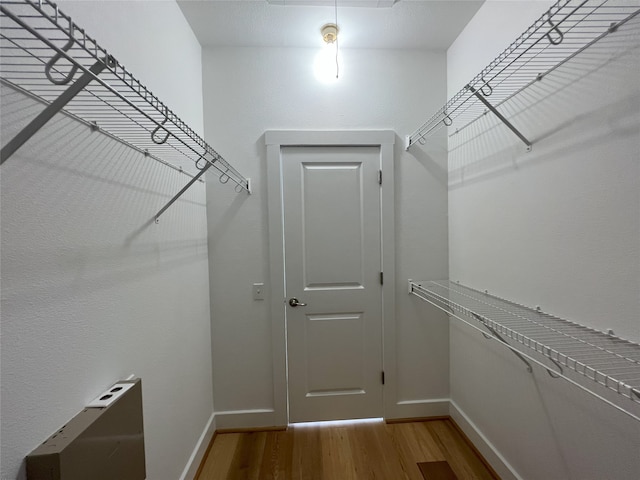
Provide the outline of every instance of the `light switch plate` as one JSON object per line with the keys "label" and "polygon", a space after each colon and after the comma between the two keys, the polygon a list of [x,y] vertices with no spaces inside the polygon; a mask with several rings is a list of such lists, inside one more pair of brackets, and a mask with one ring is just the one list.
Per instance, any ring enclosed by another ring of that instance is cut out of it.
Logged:
{"label": "light switch plate", "polygon": [[264,283],[254,283],[253,286],[253,299],[256,300],[263,300],[265,299],[264,292]]}

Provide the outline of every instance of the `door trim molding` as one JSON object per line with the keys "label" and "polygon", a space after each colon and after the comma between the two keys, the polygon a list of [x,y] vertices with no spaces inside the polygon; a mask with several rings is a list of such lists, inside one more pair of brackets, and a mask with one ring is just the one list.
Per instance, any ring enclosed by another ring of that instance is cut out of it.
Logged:
{"label": "door trim molding", "polygon": [[383,369],[388,373],[383,392],[384,413],[391,411],[396,398],[395,375],[396,368],[395,335],[395,234],[394,181],[394,156],[395,132],[390,130],[324,131],[274,130],[265,132],[267,168],[267,189],[270,286],[269,290],[272,344],[274,411],[275,424],[285,426],[288,422],[286,345],[284,267],[284,248],[282,206],[283,196],[281,147],[296,146],[380,146],[383,181],[381,189],[382,266],[384,273],[382,320],[383,324]]}

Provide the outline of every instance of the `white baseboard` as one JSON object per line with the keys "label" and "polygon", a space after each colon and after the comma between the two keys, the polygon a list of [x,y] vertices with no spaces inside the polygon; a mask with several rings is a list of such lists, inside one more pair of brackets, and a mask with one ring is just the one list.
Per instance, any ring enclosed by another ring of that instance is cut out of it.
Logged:
{"label": "white baseboard", "polygon": [[216,415],[214,411],[211,416],[201,435],[185,468],[179,480],[194,480],[196,474],[203,460],[209,445],[216,431]]}
{"label": "white baseboard", "polygon": [[385,412],[385,420],[399,419],[420,418],[444,416],[449,416],[449,399],[423,399],[421,400],[401,401],[396,403],[392,406],[391,411]]}
{"label": "white baseboard", "polygon": [[449,415],[456,423],[486,460],[492,467],[502,480],[523,480],[514,469],[495,447],[482,433],[453,400],[450,400],[450,406]]}
{"label": "white baseboard", "polygon": [[280,421],[275,411],[271,409],[255,409],[253,410],[226,411],[216,412],[216,417],[217,429],[252,428],[270,427],[281,426],[286,426],[286,421]]}

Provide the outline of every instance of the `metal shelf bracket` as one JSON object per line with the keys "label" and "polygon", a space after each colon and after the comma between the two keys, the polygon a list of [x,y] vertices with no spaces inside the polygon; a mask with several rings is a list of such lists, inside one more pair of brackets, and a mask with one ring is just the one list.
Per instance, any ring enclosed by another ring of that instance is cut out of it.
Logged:
{"label": "metal shelf bracket", "polygon": [[533,373],[533,369],[531,365],[518,351],[511,347],[511,346],[494,328],[490,326],[486,320],[479,315],[472,313],[473,317],[475,317],[485,328],[491,332],[491,335],[483,334],[489,340],[492,336],[501,342],[504,343],[507,348],[526,365],[528,373]]}
{"label": "metal shelf bracket", "polygon": [[81,91],[106,67],[105,62],[98,61],[89,69],[90,73],[85,73],[77,80],[54,101],[50,104],[2,148],[0,155],[0,164],[4,163],[11,155],[32,137],[37,132],[56,114]]}
{"label": "metal shelf bracket", "polygon": [[201,178],[200,177],[214,164],[212,162],[208,162],[199,172],[199,173],[192,178],[166,205],[159,210],[154,217],[155,223],[159,223],[159,217],[187,190],[197,181]]}
{"label": "metal shelf bracket", "polygon": [[532,150],[532,143],[507,119],[487,100],[483,94],[470,85],[466,85],[466,89],[468,90],[479,100],[495,115],[527,146],[526,151],[529,152]]}

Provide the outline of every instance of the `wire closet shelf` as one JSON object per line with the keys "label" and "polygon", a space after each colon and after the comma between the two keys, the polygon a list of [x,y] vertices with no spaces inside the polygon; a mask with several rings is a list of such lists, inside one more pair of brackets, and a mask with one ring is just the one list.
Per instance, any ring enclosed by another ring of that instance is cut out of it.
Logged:
{"label": "wire closet shelf", "polygon": [[409,279],[409,292],[443,311],[509,348],[531,369],[529,360],[543,367],[554,378],[561,377],[640,422],[640,345],[525,306],[449,281],[415,282]]}
{"label": "wire closet shelf", "polygon": [[490,111],[494,114],[526,144],[527,150],[531,150],[531,142],[499,112],[499,107],[532,85],[540,81],[580,53],[612,33],[623,30],[625,25],[640,13],[640,2],[633,0],[559,0],[506,49],[422,125],[406,138],[406,150],[417,143],[425,144],[428,136],[435,134],[441,127],[447,127],[455,132],[463,129]]}
{"label": "wire closet shelf", "polygon": [[[221,183],[233,182],[237,191],[250,191],[249,180],[245,178],[109,53],[50,0],[0,0],[0,66],[2,83],[35,98],[56,112],[62,109],[65,113],[157,160],[181,170],[185,158],[194,162],[195,168],[192,183],[209,167],[217,170]],[[2,163],[22,144],[15,138],[3,146]]]}

